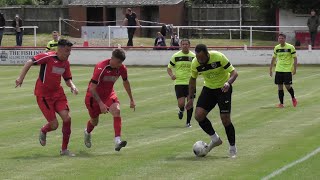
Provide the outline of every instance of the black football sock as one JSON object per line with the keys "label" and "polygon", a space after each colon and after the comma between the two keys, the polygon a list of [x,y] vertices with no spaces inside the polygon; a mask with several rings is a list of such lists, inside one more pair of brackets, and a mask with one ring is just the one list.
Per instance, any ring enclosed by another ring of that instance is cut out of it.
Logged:
{"label": "black football sock", "polygon": [[187,119],[186,123],[189,124],[190,124],[190,123],[192,116],[193,112],[193,108],[192,108],[188,110],[187,111]]}
{"label": "black football sock", "polygon": [[283,104],[284,95],[284,91],[282,90],[278,90],[278,95],[280,102],[280,104]]}
{"label": "black football sock", "polygon": [[230,124],[229,125],[225,127],[225,129],[228,139],[230,146],[234,146],[235,144],[235,129],[232,123]]}
{"label": "black football sock", "polygon": [[180,111],[183,112],[184,112],[184,107],[180,108],[179,106]]}
{"label": "black football sock", "polygon": [[209,119],[205,118],[203,121],[199,122],[200,127],[209,135],[211,136],[215,134],[215,131]]}
{"label": "black football sock", "polygon": [[292,87],[288,90],[289,94],[290,92],[291,98],[295,98],[294,93],[294,91]]}

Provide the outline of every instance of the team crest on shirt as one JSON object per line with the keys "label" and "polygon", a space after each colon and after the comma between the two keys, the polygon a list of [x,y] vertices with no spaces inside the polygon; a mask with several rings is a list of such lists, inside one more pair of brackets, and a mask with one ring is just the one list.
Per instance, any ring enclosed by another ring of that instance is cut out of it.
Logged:
{"label": "team crest on shirt", "polygon": [[217,68],[217,62],[216,64],[215,62],[211,64],[212,69],[213,68]]}

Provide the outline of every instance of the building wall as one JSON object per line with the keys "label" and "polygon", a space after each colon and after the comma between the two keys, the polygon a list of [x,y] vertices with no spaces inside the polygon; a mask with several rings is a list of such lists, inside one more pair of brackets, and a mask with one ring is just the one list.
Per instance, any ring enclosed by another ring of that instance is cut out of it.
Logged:
{"label": "building wall", "polygon": [[186,16],[185,12],[184,3],[182,2],[176,5],[165,5],[159,6],[159,22],[167,24],[180,25],[185,25],[186,20]]}
{"label": "building wall", "polygon": [[[87,10],[85,6],[69,6],[69,19],[80,21],[86,21],[87,19]],[[75,37],[81,37],[81,26],[85,26],[87,24],[85,23],[73,22],[69,22],[72,26],[68,26],[69,34],[70,36]],[[73,25],[75,27],[72,27]],[[76,28],[78,29],[75,29]]]}
{"label": "building wall", "polygon": [[302,28],[279,28],[279,31],[286,34],[287,36],[287,41],[294,43],[295,41],[295,37],[296,33],[300,33],[303,32],[307,33],[308,31],[307,25],[307,21],[309,17],[309,14],[295,14],[291,11],[290,10],[286,10],[280,9],[279,12],[278,19],[279,17],[278,22],[279,26],[306,26]]}

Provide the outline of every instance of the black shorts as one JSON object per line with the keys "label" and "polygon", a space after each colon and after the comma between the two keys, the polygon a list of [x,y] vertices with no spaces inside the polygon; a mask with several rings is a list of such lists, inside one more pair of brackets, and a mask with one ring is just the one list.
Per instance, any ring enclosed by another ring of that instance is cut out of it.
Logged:
{"label": "black shorts", "polygon": [[200,107],[204,109],[209,112],[218,104],[220,111],[220,113],[231,113],[231,99],[232,91],[232,87],[231,85],[227,93],[222,92],[221,88],[216,89],[212,89],[205,87],[203,87],[202,91],[198,99],[197,103],[197,107]]}
{"label": "black shorts", "polygon": [[292,73],[290,72],[276,72],[275,77],[275,84],[280,84],[291,85],[292,83]]}
{"label": "black shorts", "polygon": [[[188,85],[175,85],[175,90],[177,99],[181,98],[182,97],[188,97],[189,91]],[[196,93],[195,91],[193,99],[194,98],[195,98]]]}

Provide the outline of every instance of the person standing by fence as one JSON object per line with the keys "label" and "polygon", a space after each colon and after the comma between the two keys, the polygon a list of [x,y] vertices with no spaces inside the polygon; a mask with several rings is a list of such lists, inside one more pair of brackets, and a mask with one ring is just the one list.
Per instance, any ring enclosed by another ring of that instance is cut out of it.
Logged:
{"label": "person standing by fence", "polygon": [[[125,18],[123,22],[123,26],[141,26],[137,17],[136,13],[131,10],[131,8],[127,8]],[[128,27],[127,29],[128,35],[128,39],[127,46],[133,46],[133,38],[136,28],[134,27]]]}
{"label": "person standing by fence", "polygon": [[4,14],[2,13],[0,13],[0,46],[1,46],[3,34],[4,32],[5,21]]}
{"label": "person standing by fence", "polygon": [[16,33],[16,46],[22,46],[23,29],[22,27],[21,29],[22,25],[22,19],[18,16],[20,15],[16,14],[15,18],[12,23],[12,27],[13,27]]}
{"label": "person standing by fence", "polygon": [[316,14],[315,10],[311,10],[311,17],[309,17],[307,24],[308,26],[311,40],[311,44],[313,48],[314,47],[317,34],[317,30],[319,25],[319,19],[317,15]]}

